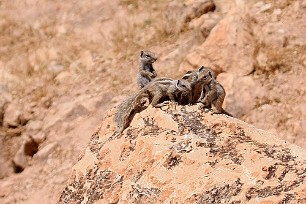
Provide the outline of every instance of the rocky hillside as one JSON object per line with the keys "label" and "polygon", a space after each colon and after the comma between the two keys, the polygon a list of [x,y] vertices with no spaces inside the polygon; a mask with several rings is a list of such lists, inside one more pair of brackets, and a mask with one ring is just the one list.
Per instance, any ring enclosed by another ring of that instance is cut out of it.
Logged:
{"label": "rocky hillside", "polygon": [[217,74],[217,79],[224,86],[227,93],[224,108],[238,119],[265,130],[281,139],[305,148],[306,144],[306,85],[306,0],[240,0],[232,1],[210,0],[111,0],[72,1],[48,0],[1,0],[0,7],[0,203],[42,203],[51,204],[55,203],[63,190],[70,175],[72,166],[78,161],[78,155],[87,145],[91,135],[100,124],[109,109],[137,90],[136,77],[140,50],[150,50],[156,53],[158,59],[154,65],[158,75],[179,79],[187,70],[193,70],[203,65],[212,67]]}
{"label": "rocky hillside", "polygon": [[64,191],[60,196],[59,203],[248,203],[306,203],[305,183],[306,177],[306,154],[304,150],[283,140],[278,139],[276,135],[260,130],[241,121],[224,115],[213,115],[199,111],[199,106],[178,106],[173,103],[160,109],[151,107],[136,115],[130,126],[119,137],[113,138],[114,126],[113,122],[114,110],[110,111],[97,132],[93,134],[86,150],[82,153],[78,162],[73,168],[73,172]]}

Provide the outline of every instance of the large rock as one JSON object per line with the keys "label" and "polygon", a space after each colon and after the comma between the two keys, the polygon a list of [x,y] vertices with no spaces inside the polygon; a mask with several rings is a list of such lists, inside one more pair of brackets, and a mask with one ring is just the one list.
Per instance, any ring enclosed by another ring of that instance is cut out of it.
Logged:
{"label": "large rock", "polygon": [[113,118],[114,110],[110,112],[103,122],[100,129],[92,136],[88,146],[78,163],[73,167],[73,171],[66,187],[59,198],[59,203],[203,203],[285,203],[289,202],[302,203],[306,201],[306,171],[306,154],[303,149],[279,139],[274,135],[256,128],[236,119],[223,115],[214,115],[198,111],[199,106],[178,106],[171,104],[160,109],[150,107],[140,113],[136,114],[131,124],[120,137],[113,137],[114,129]]}
{"label": "large rock", "polygon": [[197,68],[203,65],[210,66],[223,72],[230,72],[234,73],[239,76],[244,76],[250,74],[254,69],[254,62],[255,64],[254,56],[256,48],[255,40],[252,35],[252,31],[250,28],[248,23],[244,17],[237,13],[235,14],[228,15],[217,24],[210,33],[208,37],[204,43],[188,55],[187,55],[185,63],[182,64],[181,69],[192,66],[192,67]]}
{"label": "large rock", "polygon": [[200,17],[195,19],[189,23],[189,28],[196,30],[199,30],[204,38],[208,37],[212,29],[216,26],[218,22],[222,19],[220,14],[216,12],[210,12],[206,14],[205,14]]}
{"label": "large rock", "polygon": [[267,90],[261,85],[259,81],[254,80],[251,76],[238,76],[238,77],[233,74],[229,73],[222,73],[218,75],[217,80],[222,84],[226,91],[226,95],[224,103],[225,109],[229,112],[235,117],[240,118],[245,115],[248,115],[250,111],[254,109],[260,100],[267,94]]}
{"label": "large rock", "polygon": [[175,33],[177,34],[185,28],[183,27],[187,25],[186,24],[194,19],[198,18],[204,14],[214,10],[216,8],[211,0],[188,0],[190,1],[180,2],[174,1],[169,4],[167,10],[165,17],[167,19],[165,28],[168,33]]}

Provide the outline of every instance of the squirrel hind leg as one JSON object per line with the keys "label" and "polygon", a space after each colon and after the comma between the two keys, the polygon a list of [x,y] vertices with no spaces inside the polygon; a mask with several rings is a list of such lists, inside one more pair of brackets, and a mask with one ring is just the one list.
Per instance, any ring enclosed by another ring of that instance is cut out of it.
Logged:
{"label": "squirrel hind leg", "polygon": [[223,94],[219,94],[216,99],[212,101],[211,105],[213,110],[213,112],[218,114],[222,113],[223,108],[222,107],[224,100],[225,95]]}
{"label": "squirrel hind leg", "polygon": [[222,113],[223,108],[222,110],[222,106],[219,105],[221,104],[212,104],[211,108],[212,112],[212,114],[218,114]]}

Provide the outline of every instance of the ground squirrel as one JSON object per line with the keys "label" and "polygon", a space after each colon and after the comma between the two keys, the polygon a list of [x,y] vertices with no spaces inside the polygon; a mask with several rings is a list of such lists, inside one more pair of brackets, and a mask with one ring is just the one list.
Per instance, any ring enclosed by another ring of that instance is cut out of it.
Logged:
{"label": "ground squirrel", "polygon": [[[197,70],[193,71],[189,71],[183,76],[181,80],[184,80],[190,83],[192,91],[191,95],[189,96],[192,97],[188,99],[189,103],[190,104],[194,104],[198,101],[201,96],[203,88],[203,83],[205,83],[204,79],[203,78],[204,73],[203,71],[210,68],[206,67],[203,66]],[[213,77],[215,78],[215,76],[212,70],[210,69]]]}
{"label": "ground squirrel", "polygon": [[198,102],[202,103],[204,108],[212,108],[213,113],[223,113],[232,116],[231,114],[225,111],[222,107],[223,102],[226,94],[225,90],[221,84],[217,80],[214,72],[210,67],[201,66],[198,70],[192,71],[188,71],[181,79],[189,82],[192,90],[191,93],[185,100],[188,100],[188,104],[194,104]]}
{"label": "ground squirrel", "polygon": [[139,71],[137,75],[137,82],[139,87],[142,88],[155,78],[157,76],[156,72],[153,67],[153,63],[158,59],[155,56],[155,54],[149,51],[141,51],[140,56],[140,64]]}
{"label": "ground squirrel", "polygon": [[186,96],[185,94],[185,99],[182,99],[182,103],[183,105],[190,104],[195,104],[199,98],[201,94],[202,89],[202,85],[198,82],[198,75],[197,71],[189,71],[182,77],[181,81],[185,81],[190,84],[191,90],[191,92]]}
{"label": "ground squirrel", "polygon": [[[171,98],[168,96],[171,101],[174,101],[181,105],[185,105],[190,103],[186,103],[187,99],[189,99],[192,92],[192,85],[190,82],[190,81],[183,79],[178,80],[174,80],[170,78],[162,77],[157,78],[153,79],[153,82],[160,81],[171,81],[176,85],[174,86],[171,85],[168,90],[168,92],[172,98]],[[167,103],[166,101],[165,103]]]}
{"label": "ground squirrel", "polygon": [[202,85],[201,92],[201,94],[197,102],[201,102],[204,106],[206,108],[212,108],[213,113],[224,113],[231,116],[230,114],[223,110],[222,106],[226,93],[223,87],[216,79],[215,74],[211,68],[202,66],[197,72],[198,74],[198,83]]}
{"label": "ground squirrel", "polygon": [[153,107],[161,107],[168,103],[167,99],[168,100],[176,102],[180,102],[181,95],[189,94],[191,91],[190,84],[184,81],[179,80],[175,80],[167,78],[157,78],[149,83],[136,94],[135,94],[124,101],[119,105],[117,111],[115,115],[115,121],[117,128],[116,133],[121,133],[131,122],[133,117],[136,113],[140,112],[147,107],[146,102],[149,101]]}

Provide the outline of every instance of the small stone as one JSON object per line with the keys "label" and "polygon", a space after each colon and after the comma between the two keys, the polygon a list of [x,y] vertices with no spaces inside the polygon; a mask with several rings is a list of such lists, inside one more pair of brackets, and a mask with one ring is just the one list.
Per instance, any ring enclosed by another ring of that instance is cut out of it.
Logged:
{"label": "small stone", "polygon": [[3,197],[7,197],[12,191],[13,183],[12,185],[11,181],[2,181],[0,185],[0,198]]}
{"label": "small stone", "polygon": [[264,4],[264,5],[260,7],[260,12],[264,12],[269,10],[272,6],[269,2],[268,4]]}
{"label": "small stone", "polygon": [[3,122],[4,126],[6,127],[13,126],[11,127],[16,127],[20,124],[20,120],[21,112],[20,107],[15,103],[10,103],[7,107],[4,113]]}
{"label": "small stone", "polygon": [[48,67],[48,71],[49,71],[54,74],[56,75],[63,71],[64,70],[64,66],[55,62],[51,62],[49,66]]}
{"label": "small stone", "polygon": [[49,155],[50,154],[51,154],[58,145],[57,142],[52,142],[54,143],[51,143],[47,145],[38,151],[34,156],[34,158],[41,160],[46,160]]}
{"label": "small stone", "polygon": [[41,130],[42,126],[42,122],[40,121],[30,121],[28,125],[27,124],[27,129],[30,131],[37,132]]}
{"label": "small stone", "polygon": [[262,67],[267,66],[268,57],[267,57],[265,53],[261,52],[259,52],[256,58],[256,59],[258,63],[258,65]]}
{"label": "small stone", "polygon": [[38,144],[40,144],[45,141],[46,137],[46,134],[43,132],[37,132],[39,133],[29,136]]}
{"label": "small stone", "polygon": [[275,9],[273,12],[273,14],[278,15],[279,15],[283,12],[282,11],[281,9]]}

